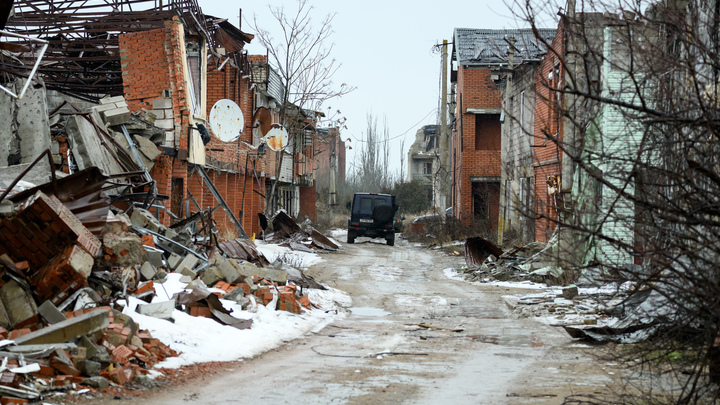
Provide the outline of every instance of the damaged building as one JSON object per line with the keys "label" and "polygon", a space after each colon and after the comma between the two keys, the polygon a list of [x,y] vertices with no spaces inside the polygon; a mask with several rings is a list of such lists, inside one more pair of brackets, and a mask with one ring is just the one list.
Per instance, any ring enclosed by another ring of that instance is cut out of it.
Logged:
{"label": "damaged building", "polygon": [[416,180],[422,183],[427,189],[427,195],[428,201],[434,201],[433,194],[433,183],[440,181],[434,177],[439,169],[440,164],[438,136],[438,125],[425,125],[416,132],[415,140],[408,152],[408,181]]}
{"label": "damaged building", "polygon": [[[28,48],[5,54],[2,65],[6,86],[22,87],[23,79],[37,59],[36,79],[20,101],[5,93],[7,116],[20,117],[13,125],[0,158],[11,166],[32,161],[44,149],[52,148],[59,170],[67,174],[95,165],[110,175],[147,169],[147,173],[128,180],[134,186],[109,188],[112,199],[151,208],[162,224],[169,225],[197,211],[212,209],[219,232],[233,237],[261,233],[258,213],[282,208],[293,215],[314,217],[315,189],[311,164],[315,114],[303,110],[287,118],[308,122],[288,137],[294,141],[280,152],[265,147],[263,137],[278,124],[282,82],[263,56],[249,57],[243,47],[254,38],[222,19],[204,15],[195,1],[160,4],[150,1],[128,4],[121,1],[89,5],[85,2],[65,1],[60,16],[55,12],[57,4],[47,1],[32,6],[18,3],[4,28],[12,34],[47,42],[47,51],[39,59],[33,42],[20,38],[7,40],[14,46]],[[274,199],[266,198],[274,181],[279,189]],[[19,170],[3,172],[5,181],[12,179]],[[31,173],[47,173],[47,166],[38,166]],[[213,118],[213,108],[220,100],[222,109]],[[283,153],[282,166],[275,165]]]}

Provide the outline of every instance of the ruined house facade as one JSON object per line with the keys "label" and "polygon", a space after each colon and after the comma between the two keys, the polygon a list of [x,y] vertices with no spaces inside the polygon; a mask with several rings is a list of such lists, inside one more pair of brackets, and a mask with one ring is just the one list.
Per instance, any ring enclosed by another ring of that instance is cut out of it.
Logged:
{"label": "ruined house facade", "polygon": [[496,70],[501,79],[500,83],[503,111],[501,142],[501,187],[498,240],[500,244],[505,242],[525,244],[535,240],[535,217],[533,199],[535,186],[534,159],[534,133],[536,96],[535,81],[541,61],[545,54],[545,46],[542,42],[551,42],[556,30],[548,29],[539,29],[540,40],[529,30],[521,30],[507,35],[508,55],[508,64],[499,66]]}
{"label": "ruined house facade", "polygon": [[408,175],[407,180],[420,182],[427,187],[428,201],[434,201],[433,194],[433,184],[436,180],[435,175],[438,171],[441,164],[439,153],[438,135],[439,125],[425,125],[417,131],[415,139],[408,152]]}
{"label": "ruined house facade", "polygon": [[[172,147],[178,150],[178,156],[161,155],[150,174],[157,181],[158,193],[170,196],[170,209],[177,217],[183,217],[191,211],[214,207],[217,203],[204,180],[195,168],[195,165],[205,167],[210,180],[221,194],[236,217],[242,211],[263,212],[264,201],[256,191],[264,191],[264,161],[247,142],[249,131],[244,131],[236,143],[222,142],[214,135],[205,146],[197,129],[198,122],[209,128],[208,121],[209,108],[219,99],[230,99],[237,102],[247,117],[251,115],[249,81],[240,77],[240,73],[227,62],[221,71],[215,67],[208,73],[207,45],[201,36],[188,36],[180,19],[172,18],[163,28],[119,35],[120,55],[123,60],[123,93],[131,111],[143,110],[162,111],[164,119],[172,121],[168,131],[168,140],[172,139]],[[241,215],[241,220],[246,232],[260,233],[257,215]],[[225,212],[218,210],[215,219],[222,231],[233,232]],[[249,154],[255,174],[242,165]],[[170,216],[161,212],[158,218],[166,224],[170,223]],[[252,192],[239,197],[233,192],[244,188]],[[193,206],[187,206],[184,201],[192,201]]]}
{"label": "ruined house facade", "polygon": [[[503,111],[500,82],[508,66],[508,51],[511,37],[517,42],[515,56],[518,62],[537,60],[544,51],[540,43],[534,41],[530,30],[492,30],[455,28],[452,54],[456,112],[452,151],[453,161],[453,215],[467,225],[471,225],[494,239],[498,232],[501,211],[502,167],[501,163],[503,122],[508,122]],[[518,178],[528,179],[527,173],[519,173]]]}
{"label": "ruined house facade", "polygon": [[484,61],[476,59],[476,55],[481,55],[480,49],[475,49],[485,43],[484,39],[497,35],[501,35],[499,31],[489,30],[455,29],[452,55],[454,84],[456,88],[456,122],[453,134],[453,191],[453,215],[467,225],[476,225],[485,233],[490,235],[497,230],[497,221],[499,210],[500,180],[500,158],[501,106],[499,89],[493,80],[493,73],[490,65]]}

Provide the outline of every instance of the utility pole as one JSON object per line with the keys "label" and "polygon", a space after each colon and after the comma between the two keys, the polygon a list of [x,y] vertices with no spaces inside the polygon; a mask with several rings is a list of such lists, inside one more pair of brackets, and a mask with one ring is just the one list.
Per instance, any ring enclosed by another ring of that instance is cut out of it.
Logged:
{"label": "utility pole", "polygon": [[[558,266],[563,267],[568,263],[577,263],[576,236],[572,229],[572,224],[577,220],[576,213],[570,211],[572,205],[572,189],[575,166],[574,158],[577,153],[578,132],[573,121],[576,115],[576,99],[569,91],[564,96],[559,109],[565,116],[562,121],[562,144],[565,149],[562,153],[560,174],[561,178],[561,187],[558,191],[560,198],[556,198],[556,210],[560,224],[558,238],[559,242],[558,255]],[[565,20],[565,67],[564,74],[562,74],[564,85],[570,85],[581,69],[582,63],[578,64],[576,60],[576,30],[578,26],[575,0],[568,0]],[[580,274],[574,274],[574,278]]]}
{"label": "utility pole", "polygon": [[[510,45],[508,55],[508,72],[506,77],[507,83],[504,100],[505,104],[506,116],[512,116],[514,113],[514,107],[510,102],[513,97],[513,78],[514,60],[516,37],[510,37],[508,41]],[[504,229],[509,215],[508,208],[510,201],[504,197],[509,196],[510,200],[513,198],[512,193],[507,191],[508,181],[501,182],[501,190],[505,191],[500,194],[501,208],[500,217],[498,221],[498,246],[503,244]],[[508,137],[512,137],[514,134],[507,134]],[[504,126],[506,131],[509,126],[502,125]],[[506,119],[513,119],[511,117]]]}
{"label": "utility pole", "polygon": [[433,182],[433,187],[436,188],[437,201],[433,203],[440,207],[441,213],[443,213],[447,207],[447,202],[451,192],[450,187],[449,174],[452,169],[450,166],[451,162],[450,158],[451,154],[449,145],[450,141],[450,136],[448,132],[447,117],[447,110],[448,54],[448,41],[443,39],[442,56],[440,110],[440,130],[438,136],[439,150],[438,167],[435,173],[436,177]]}

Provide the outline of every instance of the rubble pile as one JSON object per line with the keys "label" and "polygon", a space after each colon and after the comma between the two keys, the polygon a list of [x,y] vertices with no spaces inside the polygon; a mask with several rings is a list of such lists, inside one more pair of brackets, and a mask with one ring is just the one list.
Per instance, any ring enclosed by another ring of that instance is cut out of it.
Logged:
{"label": "rubble pile", "polygon": [[268,233],[265,237],[266,242],[275,243],[297,251],[313,252],[320,250],[335,251],[339,249],[339,246],[308,224],[305,226],[306,230],[302,230],[301,228],[288,214],[281,210],[277,212],[272,221],[274,232]]}
{"label": "rubble pile", "polygon": [[[38,400],[58,392],[85,387],[102,390],[113,384],[137,384],[146,387],[149,370],[155,364],[178,354],[144,330],[126,313],[130,301],[138,300],[137,313],[172,321],[173,310],[180,309],[193,316],[212,318],[219,323],[241,329],[250,328],[253,320],[236,317],[222,305],[221,299],[236,303],[251,312],[260,305],[297,314],[314,306],[303,292],[305,287],[324,288],[298,270],[280,262],[271,266],[251,241],[241,239],[217,243],[193,230],[193,221],[186,221],[166,228],[148,211],[137,206],[129,208],[127,214],[111,206],[101,187],[107,178],[94,167],[60,180],[14,193],[1,201],[0,228],[0,338],[7,339],[0,342],[0,403],[21,403]],[[177,273],[186,288],[169,299],[158,297],[156,291],[168,278],[168,273]]]}
{"label": "rubble pile", "polygon": [[559,285],[562,270],[553,264],[547,253],[553,245],[539,242],[533,242],[522,247],[515,247],[505,252],[490,242],[481,238],[469,238],[466,242],[465,253],[468,266],[461,270],[465,277],[469,281],[487,282],[494,281],[507,281],[520,282],[527,281],[544,284],[550,286]]}
{"label": "rubble pile", "polygon": [[636,343],[644,340],[661,330],[663,325],[674,311],[668,309],[667,298],[656,291],[646,289],[636,290],[635,284],[621,274],[608,274],[596,268],[586,268],[574,284],[561,286],[563,270],[552,263],[550,252],[556,244],[553,239],[547,244],[535,242],[503,252],[491,243],[481,238],[470,238],[466,241],[465,250],[467,267],[457,271],[465,280],[480,282],[504,281],[513,282],[531,282],[548,286],[538,293],[502,296],[506,304],[517,317],[534,317],[554,326],[562,326],[572,337],[599,342]]}

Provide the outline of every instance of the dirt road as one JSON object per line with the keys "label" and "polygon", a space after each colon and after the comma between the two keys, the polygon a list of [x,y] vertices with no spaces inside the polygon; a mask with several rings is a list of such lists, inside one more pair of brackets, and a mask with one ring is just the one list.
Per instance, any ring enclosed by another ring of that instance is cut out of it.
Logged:
{"label": "dirt road", "polygon": [[233,371],[212,380],[175,388],[138,402],[160,404],[194,403],[211,404],[243,403],[312,404],[561,404],[566,395],[597,392],[616,378],[614,367],[592,358],[593,348],[571,340],[564,331],[527,319],[514,319],[502,300],[501,295],[517,293],[500,287],[478,286],[448,279],[442,269],[460,265],[462,260],[400,241],[393,247],[361,238],[342,253],[324,256],[325,260],[307,271],[313,277],[349,293],[353,302],[346,317],[320,331],[251,360],[241,363]]}

